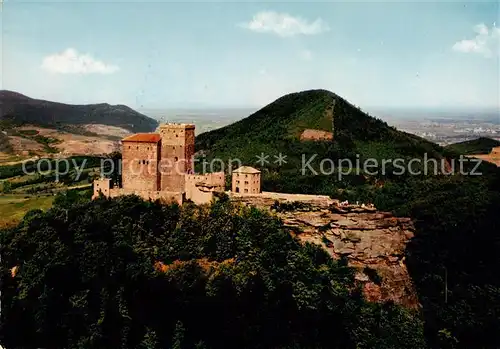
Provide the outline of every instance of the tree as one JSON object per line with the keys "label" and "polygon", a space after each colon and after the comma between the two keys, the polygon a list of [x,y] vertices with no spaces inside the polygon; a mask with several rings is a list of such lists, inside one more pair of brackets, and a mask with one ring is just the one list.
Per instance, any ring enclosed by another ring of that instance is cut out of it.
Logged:
{"label": "tree", "polygon": [[6,180],[2,182],[3,187],[2,188],[3,193],[7,194],[11,192],[12,188],[11,182],[7,180]]}
{"label": "tree", "polygon": [[185,332],[184,326],[183,325],[181,321],[177,321],[174,332],[172,344],[172,349],[182,349],[183,345],[182,344],[184,340]]}
{"label": "tree", "polygon": [[[0,335],[6,346],[13,349],[54,348],[189,348],[196,347],[215,348],[310,347],[340,349],[381,345],[385,348],[423,348],[422,324],[416,315],[394,306],[382,310],[364,302],[354,282],[354,271],[344,263],[335,262],[321,247],[309,244],[303,245],[292,237],[279,220],[262,211],[223,200],[215,201],[211,206],[179,205],[166,206],[156,202],[146,202],[135,196],[88,201],[75,199],[74,193],[63,193],[53,208],[47,211],[31,211],[17,227],[3,231],[0,235],[2,316],[0,324]],[[17,267],[15,278],[10,274],[13,267]]]}
{"label": "tree", "polygon": [[148,328],[143,340],[139,345],[139,349],[157,349],[159,344],[158,341],[155,331]]}

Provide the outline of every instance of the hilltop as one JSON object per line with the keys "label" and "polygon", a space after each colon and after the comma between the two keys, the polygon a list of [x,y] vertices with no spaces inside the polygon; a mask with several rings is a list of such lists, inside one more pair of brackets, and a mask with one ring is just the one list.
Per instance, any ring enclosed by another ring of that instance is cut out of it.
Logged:
{"label": "hilltop", "polygon": [[[197,138],[197,148],[213,153],[218,153],[232,152],[249,147],[256,150],[268,150],[270,146],[277,150],[291,150],[291,144],[307,144],[319,148],[327,144],[335,144],[337,148],[348,151],[361,150],[368,145],[376,145],[385,144],[398,155],[421,155],[427,151],[433,152],[435,156],[443,148],[422,138],[396,129],[385,122],[369,115],[336,94],[326,90],[308,90],[283,96],[248,117],[227,126],[201,134]],[[324,137],[309,137],[315,131]],[[331,138],[325,135],[331,132]]]}
{"label": "hilltop", "polygon": [[481,154],[488,154],[491,152],[492,148],[500,146],[500,141],[485,137],[481,137],[476,139],[457,143],[450,144],[445,147],[447,149],[464,155]]}
{"label": "hilltop", "polygon": [[[415,232],[405,249],[405,262],[421,305],[428,348],[498,347],[498,337],[499,321],[492,309],[499,309],[500,278],[495,267],[499,263],[498,214],[500,206],[500,172],[494,165],[483,163],[478,170],[482,175],[440,175],[420,175],[374,176],[367,174],[345,176],[339,181],[335,175],[300,174],[302,153],[307,158],[314,154],[319,158],[341,159],[349,158],[402,159],[409,160],[423,157],[426,152],[428,158],[456,160],[462,151],[454,147],[444,148],[416,136],[400,131],[369,115],[332,92],[321,90],[311,90],[283,96],[245,119],[223,128],[197,136],[197,146],[207,158],[239,159],[244,162],[255,163],[255,156],[263,152],[270,155],[270,160],[280,152],[286,153],[288,163],[279,168],[271,162],[262,169],[264,191],[271,191],[330,195],[335,199],[374,204],[377,209],[391,212],[397,216],[410,217],[415,224]],[[331,133],[332,139],[308,140],[302,136],[307,128]],[[480,247],[475,249],[463,248],[471,244]],[[442,297],[448,289],[448,299]],[[459,171],[455,161],[455,171]]]}
{"label": "hilltop", "polygon": [[[423,158],[426,153],[428,158],[445,159],[452,154],[436,144],[414,135],[397,130],[381,120],[371,116],[334,93],[326,90],[309,90],[285,95],[244,119],[222,128],[201,134],[196,139],[196,149],[208,158],[237,159],[249,164],[254,164],[261,153],[269,154],[271,163],[265,166],[271,172],[277,169],[273,155],[285,154],[287,162],[280,167],[280,173],[295,173],[301,168],[303,154],[307,160],[317,153],[315,165],[318,169],[321,159],[350,159],[354,161],[359,158],[361,165],[365,159],[404,159]],[[277,187],[269,187],[265,190],[279,190],[292,191],[298,188],[290,188],[290,180],[285,185],[281,184]],[[306,179],[302,175],[300,188],[307,191]],[[317,192],[317,181],[314,186]]]}
{"label": "hilltop", "polygon": [[118,126],[133,132],[149,132],[154,130],[159,125],[157,121],[142,114],[124,105],[111,105],[106,103],[82,105],[72,105],[31,98],[16,92],[5,90],[0,90],[0,120],[3,124],[22,125],[26,124],[47,127],[58,127],[70,125],[75,125],[92,124],[97,123],[112,126]]}

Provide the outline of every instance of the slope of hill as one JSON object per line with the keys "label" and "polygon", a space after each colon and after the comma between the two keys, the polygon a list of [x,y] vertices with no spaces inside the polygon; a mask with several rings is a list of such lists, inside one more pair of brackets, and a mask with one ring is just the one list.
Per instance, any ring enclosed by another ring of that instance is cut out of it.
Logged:
{"label": "slope of hill", "polygon": [[16,125],[25,124],[56,127],[55,126],[77,125],[97,123],[106,125],[122,127],[133,132],[149,132],[155,129],[159,125],[157,121],[137,112],[130,108],[124,105],[110,105],[106,103],[83,105],[72,105],[30,98],[21,94],[3,89],[0,93],[0,122]]}
{"label": "slope of hill", "polygon": [[447,145],[445,148],[454,152],[465,155],[480,154],[489,154],[492,148],[500,146],[500,141],[485,137],[481,137],[476,139]]}
{"label": "slope of hill", "polygon": [[[500,278],[496,267],[500,262],[500,249],[498,212],[500,208],[500,171],[495,166],[484,163],[472,174],[473,163],[464,169],[471,175],[462,175],[455,160],[455,175],[447,176],[418,175],[369,177],[364,175],[345,177],[340,182],[335,175],[305,175],[299,172],[301,155],[333,158],[388,159],[402,158],[406,160],[420,158],[427,152],[427,157],[457,159],[461,150],[451,147],[444,148],[415,136],[399,131],[376,119],[372,118],[333,93],[321,90],[296,93],[282,97],[249,117],[229,126],[197,136],[197,149],[202,149],[207,158],[238,159],[253,164],[261,151],[270,155],[271,163],[274,154],[281,152],[287,155],[288,164],[278,170],[272,163],[263,168],[263,189],[269,191],[295,192],[330,195],[338,199],[374,203],[378,209],[410,217],[415,221],[415,235],[407,246],[405,257],[410,274],[416,287],[424,321],[427,343],[430,348],[498,348],[500,324],[496,315],[500,310]],[[329,131],[321,121],[326,109],[332,111],[333,141],[299,141],[297,126]],[[471,243],[480,248],[470,249]],[[300,124],[305,119],[311,123]],[[335,108],[330,110],[334,99]]]}
{"label": "slope of hill", "polygon": [[[265,212],[231,203],[223,198],[211,206],[169,206],[143,201],[137,197],[123,197],[111,200],[80,201],[66,194],[56,196],[55,207],[47,212],[36,210],[29,212],[18,226],[1,232],[2,252],[0,283],[2,290],[1,344],[13,349],[61,348],[149,348],[250,349],[273,348],[306,349],[402,348],[425,349],[422,323],[417,314],[394,305],[368,303],[362,298],[353,270],[341,261],[335,261],[319,247],[301,243],[286,232],[283,222]],[[136,233],[138,221],[142,232]]]}
{"label": "slope of hill", "polygon": [[[305,159],[315,158],[310,167],[318,169],[321,160],[327,159],[335,161],[341,159],[350,159],[354,162],[358,159],[361,164],[368,159],[376,159],[380,164],[382,159],[404,159],[423,158],[426,153],[428,158],[443,159],[451,155],[440,146],[416,136],[397,130],[381,120],[372,117],[335,94],[325,90],[309,90],[283,96],[250,116],[228,126],[199,135],[196,139],[196,149],[201,151],[207,158],[238,159],[247,164],[255,164],[258,155],[262,153],[269,155],[267,167],[271,172],[278,167],[273,162],[280,152],[285,155],[287,163],[280,166],[280,172],[295,172],[300,169]],[[304,135],[315,131],[319,134],[332,133],[333,140],[323,137],[304,139]],[[278,188],[264,188],[270,190],[288,190],[283,187]]]}

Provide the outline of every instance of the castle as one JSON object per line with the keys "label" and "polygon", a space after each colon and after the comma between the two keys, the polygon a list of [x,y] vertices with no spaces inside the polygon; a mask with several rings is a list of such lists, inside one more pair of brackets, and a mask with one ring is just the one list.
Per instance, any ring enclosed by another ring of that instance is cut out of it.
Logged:
{"label": "castle", "polygon": [[[141,133],[128,136],[122,140],[122,180],[121,187],[115,187],[110,178],[102,178],[94,181],[93,199],[101,194],[107,197],[136,194],[146,200],[160,200],[181,204],[186,200],[190,200],[197,204],[210,203],[216,192],[225,192],[225,172],[202,174],[194,174],[194,154],[195,126],[191,124],[161,124],[155,133]],[[260,171],[248,166],[243,166],[233,171],[232,186],[232,192],[243,194],[261,194],[261,188]]]}

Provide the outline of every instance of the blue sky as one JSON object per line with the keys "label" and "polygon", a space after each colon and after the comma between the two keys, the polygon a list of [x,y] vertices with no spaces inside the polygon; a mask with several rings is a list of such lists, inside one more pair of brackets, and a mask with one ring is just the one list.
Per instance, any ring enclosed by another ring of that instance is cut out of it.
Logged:
{"label": "blue sky", "polygon": [[461,3],[448,1],[434,2],[297,2],[258,3],[254,2],[83,2],[56,2],[4,0],[2,12],[2,88],[17,91],[32,97],[71,103],[121,103],[137,108],[221,107],[260,107],[286,93],[315,88],[329,89],[363,108],[500,108],[500,68],[499,61],[500,36],[499,5],[494,1]]}

